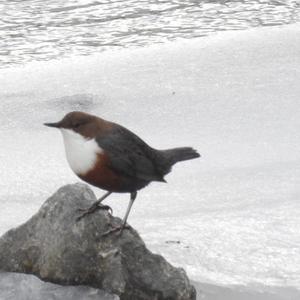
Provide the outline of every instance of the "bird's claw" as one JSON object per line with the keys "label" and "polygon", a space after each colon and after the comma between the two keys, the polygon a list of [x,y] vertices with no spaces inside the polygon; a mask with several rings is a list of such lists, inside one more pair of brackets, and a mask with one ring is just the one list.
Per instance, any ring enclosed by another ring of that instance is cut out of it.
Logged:
{"label": "bird's claw", "polygon": [[119,235],[121,235],[124,229],[129,229],[130,227],[129,225],[125,224],[117,226],[112,226],[111,224],[112,228],[103,233],[102,236],[103,237],[107,236],[112,233],[117,232],[118,232]]}
{"label": "bird's claw", "polygon": [[79,221],[86,216],[93,213],[98,210],[101,209],[102,211],[102,209],[106,210],[110,212],[110,214],[113,214],[113,211],[111,207],[107,205],[97,204],[99,205],[92,205],[90,208],[86,209],[82,208],[78,208],[77,211],[82,212],[82,214],[76,218],[76,221]]}

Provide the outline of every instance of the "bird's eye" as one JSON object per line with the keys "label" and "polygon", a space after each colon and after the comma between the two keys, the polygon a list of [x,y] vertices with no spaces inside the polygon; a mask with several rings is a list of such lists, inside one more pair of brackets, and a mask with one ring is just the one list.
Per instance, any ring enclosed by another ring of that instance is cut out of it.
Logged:
{"label": "bird's eye", "polygon": [[74,129],[75,128],[78,128],[81,124],[80,123],[77,123],[73,124]]}

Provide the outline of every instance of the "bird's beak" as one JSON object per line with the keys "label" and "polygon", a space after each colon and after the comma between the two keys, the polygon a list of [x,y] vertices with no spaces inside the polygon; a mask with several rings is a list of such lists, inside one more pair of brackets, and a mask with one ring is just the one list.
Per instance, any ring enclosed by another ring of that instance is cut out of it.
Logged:
{"label": "bird's beak", "polygon": [[49,127],[60,128],[60,122],[55,122],[57,123],[44,123],[44,125]]}

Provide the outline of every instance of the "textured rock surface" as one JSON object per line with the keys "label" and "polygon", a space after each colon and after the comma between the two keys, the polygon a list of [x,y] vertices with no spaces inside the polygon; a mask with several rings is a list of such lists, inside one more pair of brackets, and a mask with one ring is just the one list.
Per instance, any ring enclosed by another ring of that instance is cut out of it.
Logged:
{"label": "textured rock surface", "polygon": [[121,219],[112,217],[107,211],[99,211],[77,222],[78,208],[89,207],[96,199],[93,193],[86,185],[80,184],[63,186],[51,197],[46,201],[36,215],[24,224],[17,228],[9,231],[0,238],[0,270],[14,272],[31,273],[46,281],[66,285],[89,285],[119,295],[121,299],[128,299],[132,300],[147,299],[151,300],[158,299],[183,300],[196,298],[196,292],[182,269],[171,266],[162,256],[153,254],[146,248],[144,243],[134,229],[125,230],[121,237],[115,233],[102,238],[102,234],[110,228],[110,224],[121,224]]}
{"label": "textured rock surface", "polygon": [[107,293],[102,290],[84,286],[64,286],[42,281],[35,276],[29,274],[0,272],[0,299],[3,300],[119,300],[118,296]]}

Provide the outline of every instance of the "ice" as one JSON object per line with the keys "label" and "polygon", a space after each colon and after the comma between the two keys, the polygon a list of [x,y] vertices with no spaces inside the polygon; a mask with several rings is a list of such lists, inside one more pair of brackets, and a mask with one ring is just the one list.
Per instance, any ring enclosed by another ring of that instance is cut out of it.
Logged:
{"label": "ice", "polygon": [[[247,286],[259,285],[300,288],[300,204],[299,199],[300,153],[299,149],[300,133],[300,84],[300,25],[296,24],[282,27],[256,29],[240,32],[229,32],[210,37],[151,46],[143,49],[112,51],[91,56],[46,62],[31,63],[26,66],[0,70],[1,89],[0,93],[1,105],[0,131],[1,139],[0,157],[2,174],[0,185],[0,233],[23,222],[35,212],[47,197],[63,184],[79,181],[67,166],[60,132],[42,126],[43,122],[57,121],[67,112],[74,109],[87,111],[122,124],[134,131],[153,146],[159,148],[193,146],[202,154],[201,159],[178,164],[167,177],[168,185],[155,183],[140,192],[128,222],[138,229],[150,249],[162,254],[174,264],[185,268],[193,280],[223,285],[237,284]],[[114,194],[107,201],[117,215],[124,215],[129,196]],[[98,196],[102,191],[95,189]]]}

